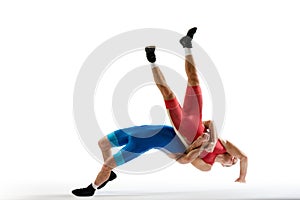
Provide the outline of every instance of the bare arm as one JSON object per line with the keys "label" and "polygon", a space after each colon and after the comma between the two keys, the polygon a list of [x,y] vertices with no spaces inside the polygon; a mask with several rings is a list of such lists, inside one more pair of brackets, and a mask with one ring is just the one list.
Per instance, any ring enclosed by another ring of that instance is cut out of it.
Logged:
{"label": "bare arm", "polygon": [[182,164],[186,164],[191,162],[197,158],[201,153],[203,150],[203,148],[201,146],[203,143],[207,141],[209,137],[208,134],[205,133],[192,143],[190,147],[189,147],[186,152],[188,153],[182,155],[182,156],[177,159],[178,162]]}
{"label": "bare arm", "polygon": [[208,144],[204,146],[204,149],[208,152],[213,152],[214,149],[218,139],[217,133],[215,128],[214,123],[214,122],[210,120],[208,121],[204,121],[203,123],[205,127],[205,128],[209,130],[209,133],[210,137],[207,143]]}
{"label": "bare arm", "polygon": [[202,144],[208,141],[210,136],[209,135],[208,133],[204,133],[196,139],[187,149],[186,151],[187,153],[202,146]]}
{"label": "bare arm", "polygon": [[[206,130],[207,129],[209,131],[205,137],[209,137],[206,142],[205,146],[201,147],[206,151],[209,152],[213,152],[214,149],[217,143],[218,139],[217,133],[215,129],[215,127],[213,121],[209,120],[207,121],[203,121],[203,124]],[[188,152],[196,148],[197,148],[203,144],[203,143],[201,140],[201,136],[196,140],[188,147],[187,152]]]}
{"label": "bare arm", "polygon": [[198,157],[203,150],[203,148],[202,150],[199,146],[199,148],[197,148],[193,150],[186,154],[184,154],[175,161],[179,162],[181,164],[185,164],[190,163]]}
{"label": "bare arm", "polygon": [[228,141],[224,142],[223,143],[228,153],[236,157],[240,160],[240,174],[238,179],[236,179],[236,183],[237,182],[245,183],[246,182],[245,178],[247,173],[248,161],[248,160],[247,156],[243,152],[230,142]]}

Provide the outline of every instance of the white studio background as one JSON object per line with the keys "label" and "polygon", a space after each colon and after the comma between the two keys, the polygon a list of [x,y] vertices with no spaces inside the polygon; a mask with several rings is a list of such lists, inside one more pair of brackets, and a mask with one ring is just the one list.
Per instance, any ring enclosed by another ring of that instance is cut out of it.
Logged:
{"label": "white studio background", "polygon": [[[54,194],[69,194],[72,189],[86,186],[93,180],[101,166],[88,153],[82,145],[77,134],[73,118],[72,101],[75,81],[82,64],[90,53],[100,44],[113,36],[123,32],[141,28],[162,28],[184,33],[192,26],[198,26],[198,31],[195,40],[209,55],[217,67],[224,85],[227,103],[226,119],[222,135],[240,147],[249,157],[248,185],[241,185],[233,182],[238,176],[238,166],[226,169],[217,165],[208,173],[199,172],[190,166],[175,164],[168,168],[153,174],[141,175],[119,174],[119,179],[106,188],[105,191],[162,190],[160,191],[184,190],[213,187],[238,187],[280,185],[300,186],[300,182],[298,158],[300,98],[299,92],[300,14],[298,1],[194,1],[143,1],[134,0],[128,1],[0,1],[0,132],[1,136],[0,143],[0,197],[7,195]],[[153,95],[153,102],[158,102],[162,98]],[[131,115],[139,111],[130,106]],[[133,65],[131,59],[127,65]],[[145,124],[150,122],[145,118]]]}

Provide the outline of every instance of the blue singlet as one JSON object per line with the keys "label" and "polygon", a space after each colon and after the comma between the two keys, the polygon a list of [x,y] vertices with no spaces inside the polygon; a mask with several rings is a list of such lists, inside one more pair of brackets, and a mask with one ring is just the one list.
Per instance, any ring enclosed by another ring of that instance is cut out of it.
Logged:
{"label": "blue singlet", "polygon": [[141,126],[136,126],[115,131],[106,136],[110,142],[112,147],[124,146],[121,150],[114,154],[114,158],[117,165],[117,167],[139,156],[147,151],[151,149],[158,149],[164,151],[165,153],[169,153],[173,154],[178,153],[184,153],[186,149],[183,144],[177,136],[173,128],[173,127],[162,125],[145,125]]}

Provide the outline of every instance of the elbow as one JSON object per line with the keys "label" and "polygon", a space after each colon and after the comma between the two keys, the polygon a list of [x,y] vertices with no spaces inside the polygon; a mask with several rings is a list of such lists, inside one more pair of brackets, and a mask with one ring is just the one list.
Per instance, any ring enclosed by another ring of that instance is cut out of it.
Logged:
{"label": "elbow", "polygon": [[201,167],[201,169],[199,170],[206,172],[211,171],[212,166],[204,166],[206,167]]}
{"label": "elbow", "polygon": [[201,171],[202,171],[206,172],[211,171],[211,167],[209,167],[201,169]]}
{"label": "elbow", "polygon": [[214,125],[214,121],[213,120],[209,120],[208,122],[209,126],[213,126]]}
{"label": "elbow", "polygon": [[207,123],[207,127],[210,127],[213,123],[213,121],[212,120],[208,120]]}
{"label": "elbow", "polygon": [[181,158],[177,160],[180,164],[188,164],[190,162],[185,158]]}
{"label": "elbow", "polygon": [[248,162],[248,157],[245,155],[239,159],[241,160],[239,161],[244,162]]}

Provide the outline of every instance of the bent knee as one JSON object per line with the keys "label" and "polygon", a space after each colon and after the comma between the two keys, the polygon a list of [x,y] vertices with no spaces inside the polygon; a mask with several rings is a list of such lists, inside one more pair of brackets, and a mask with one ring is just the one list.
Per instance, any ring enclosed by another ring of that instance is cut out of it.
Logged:
{"label": "bent knee", "polygon": [[107,149],[111,148],[111,146],[109,140],[108,141],[107,137],[105,137],[101,138],[98,142],[98,146],[102,149]]}
{"label": "bent knee", "polygon": [[103,167],[104,169],[109,170],[110,170],[116,167],[117,165],[115,160],[113,156],[109,158],[104,162]]}

